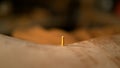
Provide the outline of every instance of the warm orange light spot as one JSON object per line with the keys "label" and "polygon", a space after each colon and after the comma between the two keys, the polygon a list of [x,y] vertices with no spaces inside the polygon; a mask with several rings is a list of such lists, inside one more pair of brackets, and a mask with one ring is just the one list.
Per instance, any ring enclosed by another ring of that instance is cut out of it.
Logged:
{"label": "warm orange light spot", "polygon": [[64,36],[61,36],[61,45],[63,48],[64,44]]}

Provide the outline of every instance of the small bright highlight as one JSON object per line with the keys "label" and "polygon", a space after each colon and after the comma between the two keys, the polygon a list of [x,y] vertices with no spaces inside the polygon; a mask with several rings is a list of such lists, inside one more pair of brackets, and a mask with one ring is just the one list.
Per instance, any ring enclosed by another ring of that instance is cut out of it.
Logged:
{"label": "small bright highlight", "polygon": [[61,45],[63,48],[64,44],[64,36],[61,36]]}

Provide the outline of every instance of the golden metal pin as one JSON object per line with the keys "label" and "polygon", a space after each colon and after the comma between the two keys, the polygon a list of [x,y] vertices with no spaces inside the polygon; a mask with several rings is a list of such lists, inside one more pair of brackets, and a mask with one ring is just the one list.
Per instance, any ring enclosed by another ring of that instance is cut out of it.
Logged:
{"label": "golden metal pin", "polygon": [[63,48],[64,44],[64,36],[61,36],[61,45]]}

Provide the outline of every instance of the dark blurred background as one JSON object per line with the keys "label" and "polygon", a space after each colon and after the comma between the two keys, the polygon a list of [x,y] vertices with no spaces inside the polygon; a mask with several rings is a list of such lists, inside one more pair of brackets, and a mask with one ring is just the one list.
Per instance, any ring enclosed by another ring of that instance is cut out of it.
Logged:
{"label": "dark blurred background", "polygon": [[[95,33],[96,32],[100,30],[102,31],[99,33],[104,33],[104,28],[107,28],[109,33],[110,33],[109,31],[113,32],[116,31],[117,34],[120,30],[119,25],[120,27],[120,0],[0,0],[0,33],[8,35],[11,35],[14,30],[21,28],[25,29],[26,27],[39,26],[43,28],[48,30],[53,28],[60,29],[65,31],[70,32],[74,31],[78,29],[84,29],[88,31],[88,34],[92,29]],[[113,29],[114,27],[115,29],[114,31]],[[95,29],[100,29],[98,30]],[[98,33],[97,35],[99,35]]]}
{"label": "dark blurred background", "polygon": [[[70,31],[76,28],[78,15],[79,13],[80,5],[80,1],[78,0],[0,0],[0,9],[1,13],[0,11],[1,21],[1,27],[7,26],[7,28],[4,28],[3,32],[3,34],[5,29],[6,31],[8,27],[9,29],[9,30],[13,27],[18,26],[16,27],[21,26],[22,28],[24,25],[24,23],[23,22],[25,22],[25,21],[20,22],[20,18],[21,20],[29,20],[29,23],[30,24],[35,24],[33,25],[38,24],[41,26],[45,28],[60,28],[65,30]],[[9,24],[8,26],[6,25]],[[19,18],[19,22],[18,20]],[[28,21],[26,21],[26,22],[28,22]],[[16,25],[17,24],[19,25]]]}

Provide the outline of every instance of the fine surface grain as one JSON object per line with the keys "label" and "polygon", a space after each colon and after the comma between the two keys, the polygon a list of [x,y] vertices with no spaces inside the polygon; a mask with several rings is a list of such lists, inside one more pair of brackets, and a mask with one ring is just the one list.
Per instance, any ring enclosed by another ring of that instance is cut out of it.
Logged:
{"label": "fine surface grain", "polygon": [[67,46],[62,47],[60,46],[50,46],[45,45],[45,46],[32,43],[17,39],[9,37],[2,35],[0,35],[0,68],[120,68],[120,36],[118,35],[110,37],[105,37],[96,39],[88,40],[90,41],[85,41],[78,43],[70,44]]}

